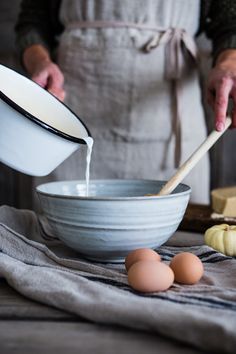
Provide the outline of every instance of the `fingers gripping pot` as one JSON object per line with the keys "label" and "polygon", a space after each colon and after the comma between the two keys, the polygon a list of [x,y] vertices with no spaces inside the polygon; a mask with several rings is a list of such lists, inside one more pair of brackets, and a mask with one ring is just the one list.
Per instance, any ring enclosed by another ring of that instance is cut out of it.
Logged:
{"label": "fingers gripping pot", "polygon": [[16,72],[0,64],[0,161],[13,168],[21,172],[34,176],[43,176],[48,174],[52,171],[70,155],[79,148],[80,144],[85,144],[84,138],[90,136],[89,131],[79,117],[74,114],[70,109],[45,90],[31,80]]}

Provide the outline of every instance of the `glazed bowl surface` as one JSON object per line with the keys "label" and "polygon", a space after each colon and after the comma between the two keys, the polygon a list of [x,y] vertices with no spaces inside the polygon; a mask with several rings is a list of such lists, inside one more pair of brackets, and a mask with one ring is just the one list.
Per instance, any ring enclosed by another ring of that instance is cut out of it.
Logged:
{"label": "glazed bowl surface", "polygon": [[127,254],[134,249],[145,247],[156,249],[168,240],[176,230],[182,219],[188,203],[191,191],[188,185],[180,184],[172,194],[160,197],[147,195],[159,192],[165,182],[150,180],[90,180],[89,197],[85,197],[85,181],[68,181],[52,182],[40,185],[36,188],[43,212],[57,237],[67,245],[75,250],[88,259],[100,262],[123,262]]}

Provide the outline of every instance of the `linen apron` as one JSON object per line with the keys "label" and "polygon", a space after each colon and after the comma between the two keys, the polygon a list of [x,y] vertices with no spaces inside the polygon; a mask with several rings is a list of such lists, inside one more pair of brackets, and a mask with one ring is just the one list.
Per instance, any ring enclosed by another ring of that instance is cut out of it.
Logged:
{"label": "linen apron", "polygon": [[[195,150],[206,137],[206,133],[197,68],[184,40],[183,36],[194,37],[199,25],[200,0],[67,0],[61,2],[60,19],[65,27],[58,50],[58,64],[65,76],[66,103],[87,125],[94,139],[94,146],[91,165],[91,179],[122,178],[139,178],[163,180],[169,179],[175,171],[174,156],[178,148],[176,138],[181,140],[181,164]],[[205,156],[186,178],[184,182],[192,187],[191,200],[198,203],[207,203],[209,196],[209,165],[208,156]],[[84,179],[86,147],[84,145],[43,181],[54,180]],[[181,70],[177,73],[181,55],[185,57]],[[173,71],[174,78],[165,74],[168,70]],[[176,122],[176,111],[178,107],[179,122]],[[179,136],[174,133],[180,124]],[[166,49],[169,43],[170,54]]]}

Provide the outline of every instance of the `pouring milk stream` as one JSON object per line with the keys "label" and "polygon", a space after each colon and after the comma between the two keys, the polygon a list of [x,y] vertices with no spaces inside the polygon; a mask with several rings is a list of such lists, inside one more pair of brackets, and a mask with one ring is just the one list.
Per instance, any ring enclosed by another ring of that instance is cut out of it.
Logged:
{"label": "pouring milk stream", "polygon": [[86,182],[86,195],[88,198],[89,194],[89,188],[90,170],[91,157],[93,145],[94,141],[93,138],[89,137],[87,137],[83,139],[86,143],[87,147],[86,166],[86,172],[85,176]]}

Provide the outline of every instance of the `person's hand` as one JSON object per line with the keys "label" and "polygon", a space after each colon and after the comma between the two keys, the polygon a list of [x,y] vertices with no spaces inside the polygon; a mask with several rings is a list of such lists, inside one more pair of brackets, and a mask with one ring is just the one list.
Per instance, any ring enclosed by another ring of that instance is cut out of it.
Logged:
{"label": "person's hand", "polygon": [[216,130],[221,131],[224,129],[227,110],[229,98],[232,98],[233,102],[232,123],[232,127],[236,128],[236,50],[230,49],[222,52],[217,59],[216,63],[211,71],[208,79],[207,92],[207,100],[209,104],[212,108],[214,112],[215,116],[215,126]]}
{"label": "person's hand", "polygon": [[43,61],[37,65],[31,75],[31,79],[47,90],[55,96],[60,100],[63,101],[65,97],[65,93],[63,88],[64,78],[58,66],[51,61]]}
{"label": "person's hand", "polygon": [[65,92],[63,88],[64,81],[64,77],[61,71],[57,65],[52,62],[46,49],[39,45],[34,45],[26,49],[23,56],[23,62],[27,71],[30,75],[31,79],[47,90],[55,96],[60,100],[63,101],[65,97]]}

